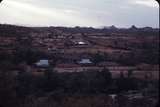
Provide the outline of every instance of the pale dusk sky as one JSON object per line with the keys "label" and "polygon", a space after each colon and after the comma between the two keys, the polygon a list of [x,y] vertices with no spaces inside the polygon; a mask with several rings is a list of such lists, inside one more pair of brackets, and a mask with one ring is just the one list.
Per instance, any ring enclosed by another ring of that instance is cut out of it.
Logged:
{"label": "pale dusk sky", "polygon": [[154,27],[159,27],[159,4],[154,0],[4,0],[0,5],[0,23],[3,24],[5,23],[8,24],[24,25],[29,26],[72,26],[70,27],[77,26],[90,26],[94,27],[109,26],[114,25],[118,27],[130,27],[131,25],[135,25],[139,27],[143,27],[147,26]]}

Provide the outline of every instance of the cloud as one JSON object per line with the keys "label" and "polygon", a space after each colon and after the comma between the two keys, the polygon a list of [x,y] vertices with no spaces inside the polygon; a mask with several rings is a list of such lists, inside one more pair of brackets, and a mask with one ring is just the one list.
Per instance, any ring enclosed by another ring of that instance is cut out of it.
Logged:
{"label": "cloud", "polygon": [[135,0],[135,4],[143,5],[148,7],[159,8],[159,5],[157,1],[153,0]]}
{"label": "cloud", "polygon": [[117,25],[120,27],[128,27],[134,24],[140,26],[147,26],[158,27],[159,25],[159,13],[158,4],[153,0],[68,0],[70,1],[64,0],[4,0],[0,6],[0,23],[22,24],[24,25],[41,26],[51,25],[54,26],[91,26],[95,27],[102,26]]}
{"label": "cloud", "polygon": [[[44,7],[40,7],[37,5],[31,4],[27,2],[23,2],[27,0],[23,0],[22,2],[10,0],[9,0],[5,2],[4,7],[5,8],[8,10],[10,10],[15,14],[5,13],[12,18],[15,17],[17,18],[16,22],[19,23],[21,23],[21,21],[25,21],[22,23],[28,23],[36,25],[54,25],[63,26],[61,25],[67,26],[71,26],[78,25],[85,26],[86,23],[91,24],[98,24],[93,20],[88,20],[87,18],[83,18],[81,14],[80,14],[76,11],[75,10],[63,9],[50,8]],[[14,9],[14,13],[13,11]]]}

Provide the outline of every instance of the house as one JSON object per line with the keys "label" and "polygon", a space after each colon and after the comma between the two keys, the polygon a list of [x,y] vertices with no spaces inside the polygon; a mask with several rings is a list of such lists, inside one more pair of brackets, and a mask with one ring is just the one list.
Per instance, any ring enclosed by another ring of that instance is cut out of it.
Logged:
{"label": "house", "polygon": [[39,60],[36,64],[37,67],[49,67],[49,60],[45,59],[41,59],[43,60]]}
{"label": "house", "polygon": [[86,45],[88,44],[84,41],[80,39],[75,39],[71,41],[76,45]]}
{"label": "house", "polygon": [[85,45],[86,43],[82,41],[80,41],[79,40],[78,45]]}
{"label": "house", "polygon": [[81,59],[78,63],[82,65],[92,65],[94,63],[89,59]]}

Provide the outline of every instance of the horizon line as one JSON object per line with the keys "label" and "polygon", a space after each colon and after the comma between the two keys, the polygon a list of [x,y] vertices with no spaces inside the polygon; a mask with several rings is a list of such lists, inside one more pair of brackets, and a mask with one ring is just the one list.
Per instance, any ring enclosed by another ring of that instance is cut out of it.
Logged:
{"label": "horizon line", "polygon": [[153,29],[159,29],[160,27],[156,27],[146,26],[141,27],[134,25],[135,24],[128,26],[130,27],[122,27],[115,25],[110,25],[106,26],[108,25],[104,26],[78,26],[80,25],[72,26],[67,26],[63,25],[65,26],[61,25],[37,25],[23,24],[19,24],[5,23],[0,23],[0,25],[9,25],[23,27],[58,27],[73,28],[77,28],[75,27],[84,28],[92,28],[99,29],[103,29],[107,28],[105,29],[109,28],[108,29],[113,26],[114,27],[118,29],[128,29],[132,27],[133,26],[134,26],[138,29],[149,27]]}

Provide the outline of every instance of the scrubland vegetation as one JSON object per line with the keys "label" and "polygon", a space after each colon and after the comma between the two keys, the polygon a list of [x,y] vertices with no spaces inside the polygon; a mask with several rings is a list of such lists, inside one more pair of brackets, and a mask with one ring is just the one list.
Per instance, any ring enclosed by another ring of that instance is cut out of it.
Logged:
{"label": "scrubland vegetation", "polygon": [[[156,77],[155,79],[152,71],[158,71],[158,67],[159,49],[158,30],[150,28],[146,32],[145,28],[117,29],[105,29],[83,28],[78,27],[74,28],[53,27],[47,28],[38,28],[20,27],[9,25],[0,25],[0,98],[0,107],[153,107],[158,106],[159,81]],[[38,67],[35,63],[41,59],[48,59],[50,65],[46,67]],[[134,67],[135,69],[127,69],[127,71],[118,69],[117,71],[110,70],[109,68],[118,66],[127,67]],[[87,67],[91,68],[98,67],[102,69],[85,69],[79,72],[73,71],[73,67],[76,67],[83,68]],[[84,58],[88,58],[92,63],[88,65],[86,64],[79,64],[78,61]],[[71,72],[63,72],[55,70],[61,65],[61,69],[67,69],[68,65]],[[137,69],[139,73],[146,71],[142,74],[143,78],[139,78],[134,74]],[[77,40],[85,41],[86,45],[77,45]],[[118,76],[116,78],[113,76],[113,72],[118,72]]]}

